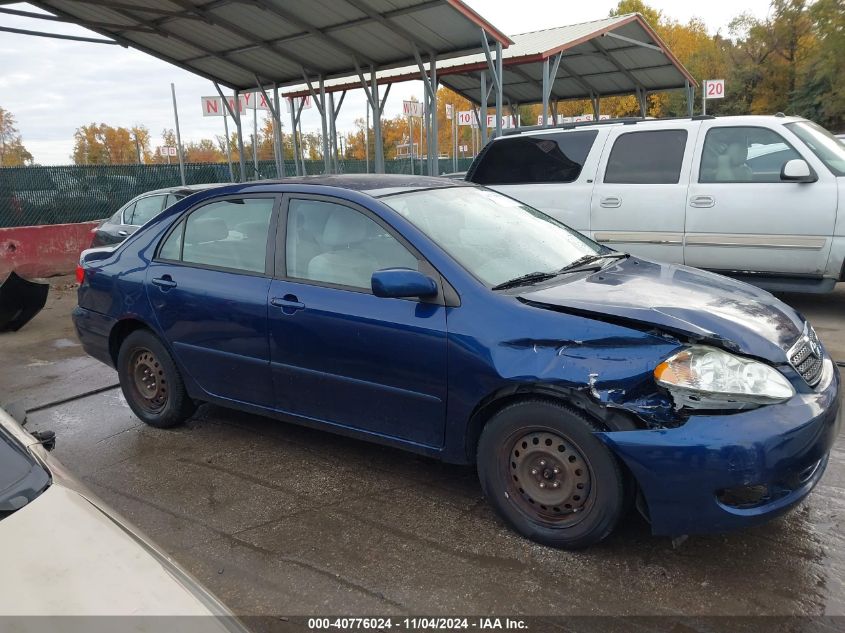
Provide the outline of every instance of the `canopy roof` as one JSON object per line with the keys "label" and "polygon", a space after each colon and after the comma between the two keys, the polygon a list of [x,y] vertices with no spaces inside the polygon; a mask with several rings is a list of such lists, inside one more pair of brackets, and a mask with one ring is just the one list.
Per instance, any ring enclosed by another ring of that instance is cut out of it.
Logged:
{"label": "canopy roof", "polygon": [[[638,89],[651,92],[685,88],[687,81],[694,85],[696,81],[639,14],[628,14],[605,19],[510,36],[514,43],[503,51],[503,97],[516,105],[543,102],[543,66],[546,59],[554,69],[555,56],[562,53],[556,74],[552,77],[550,100],[561,100],[636,93]],[[438,81],[476,104],[480,102],[480,73],[489,69],[484,53],[436,61]],[[419,78],[419,68],[415,65],[378,72],[379,83],[391,83]],[[357,78],[347,77],[328,82],[325,89],[334,91],[360,87]],[[287,96],[299,96],[307,93],[307,86],[301,85],[282,92]]]}
{"label": "canopy roof", "polygon": [[414,46],[424,55],[433,54],[439,58],[465,54],[482,49],[482,30],[489,43],[511,44],[509,39],[460,0],[131,0],[33,0],[34,5],[115,40],[234,89],[255,89],[257,75],[262,84],[277,83],[282,85],[303,82],[303,72],[326,77],[346,76],[356,72],[356,63],[364,67],[389,68],[414,63]]}

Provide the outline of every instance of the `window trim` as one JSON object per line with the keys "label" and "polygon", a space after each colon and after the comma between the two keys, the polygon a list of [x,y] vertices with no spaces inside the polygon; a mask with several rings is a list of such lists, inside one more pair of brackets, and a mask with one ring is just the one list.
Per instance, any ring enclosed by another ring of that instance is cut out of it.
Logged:
{"label": "window trim", "polygon": [[[608,137],[608,141],[613,140],[608,151],[607,149],[607,157],[602,165],[601,184],[605,185],[620,186],[672,186],[684,184],[684,162],[687,158],[689,145],[691,136],[690,129],[683,127],[671,127],[669,128],[663,128],[623,131],[613,138]],[[677,182],[611,182],[607,181],[608,168],[616,145],[622,137],[629,135],[663,133],[668,132],[679,132],[684,134],[684,143],[679,166]]]}
{"label": "window trim", "polygon": [[756,129],[768,131],[779,136],[784,144],[806,162],[810,168],[812,174],[816,175],[816,171],[806,158],[785,136],[774,129],[767,126],[757,125],[714,125],[707,128],[701,143],[701,149],[698,158],[697,166],[696,183],[704,185],[768,185],[780,183],[781,184],[796,184],[791,181],[785,181],[780,179],[771,181],[702,181],[702,165],[705,154],[705,148],[710,132],[715,130],[736,129]]}
{"label": "window trim", "polygon": [[286,243],[288,222],[291,200],[315,200],[346,207],[361,213],[384,229],[416,258],[419,264],[418,271],[431,277],[438,286],[438,294],[427,298],[407,297],[398,299],[414,302],[445,304],[444,295],[445,280],[431,263],[403,236],[392,226],[377,214],[364,206],[346,199],[329,195],[292,192],[283,194],[277,230],[273,278],[280,281],[353,292],[374,296],[372,289],[288,276],[286,262]]}
{"label": "window trim", "polygon": [[[180,214],[160,239],[156,247],[152,261],[156,263],[163,263],[191,268],[269,278],[273,278],[273,261],[275,253],[275,237],[277,232],[282,195],[277,193],[252,193],[248,194],[234,194],[204,199]],[[273,204],[268,231],[267,243],[265,249],[265,269],[261,272],[183,261],[184,239],[184,232],[189,216],[207,205],[233,199],[237,200],[254,199],[273,199]],[[175,260],[160,258],[160,252],[166,242],[176,230],[182,230],[182,241],[180,247],[180,260]]]}

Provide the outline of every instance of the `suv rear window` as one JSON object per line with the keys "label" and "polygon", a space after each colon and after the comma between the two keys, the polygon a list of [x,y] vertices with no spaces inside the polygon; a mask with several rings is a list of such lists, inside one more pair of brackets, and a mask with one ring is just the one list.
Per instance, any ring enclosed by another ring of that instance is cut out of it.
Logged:
{"label": "suv rear window", "polygon": [[679,182],[681,169],[687,138],[687,130],[659,130],[624,133],[620,135],[615,141],[608,160],[604,179],[604,183],[625,184],[675,184]]}
{"label": "suv rear window", "polygon": [[598,133],[594,130],[586,130],[536,135],[517,136],[492,142],[468,174],[466,180],[483,185],[493,185],[543,183],[566,183],[576,181]]}

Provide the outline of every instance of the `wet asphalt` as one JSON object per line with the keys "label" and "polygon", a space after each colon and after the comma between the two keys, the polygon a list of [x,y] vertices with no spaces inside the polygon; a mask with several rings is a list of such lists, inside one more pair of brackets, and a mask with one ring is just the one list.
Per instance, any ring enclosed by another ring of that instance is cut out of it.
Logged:
{"label": "wet asphalt", "polygon": [[[473,468],[451,466],[395,450],[209,405],[203,405],[187,425],[169,431],[145,427],[130,411],[116,385],[116,372],[83,355],[69,320],[76,294],[68,279],[55,279],[47,308],[20,333],[0,334],[0,403],[18,416],[26,410],[30,430],[53,429],[57,435],[56,456],[92,490],[140,528],[241,615],[342,615],[407,614],[683,616],[722,615],[845,616],[845,441],[840,435],[824,478],[812,495],[793,512],[764,526],[725,535],[692,537],[680,544],[650,535],[646,521],[632,512],[605,543],[584,552],[559,551],[529,542],[507,529],[484,502]],[[809,317],[835,359],[845,361],[845,290],[828,295],[782,297]]]}

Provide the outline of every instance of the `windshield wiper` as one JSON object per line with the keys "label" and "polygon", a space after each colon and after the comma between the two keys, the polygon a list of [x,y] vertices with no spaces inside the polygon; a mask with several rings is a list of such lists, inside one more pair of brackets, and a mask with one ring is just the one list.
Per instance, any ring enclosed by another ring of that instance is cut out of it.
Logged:
{"label": "windshield wiper", "polygon": [[492,290],[500,290],[538,283],[555,277],[559,274],[556,272],[532,272],[509,280],[492,287]]}
{"label": "windshield wiper", "polygon": [[627,253],[605,253],[607,254],[595,255],[587,255],[576,260],[558,271],[558,274],[588,270],[596,266],[590,266],[600,261],[606,259],[623,259],[631,256]]}

